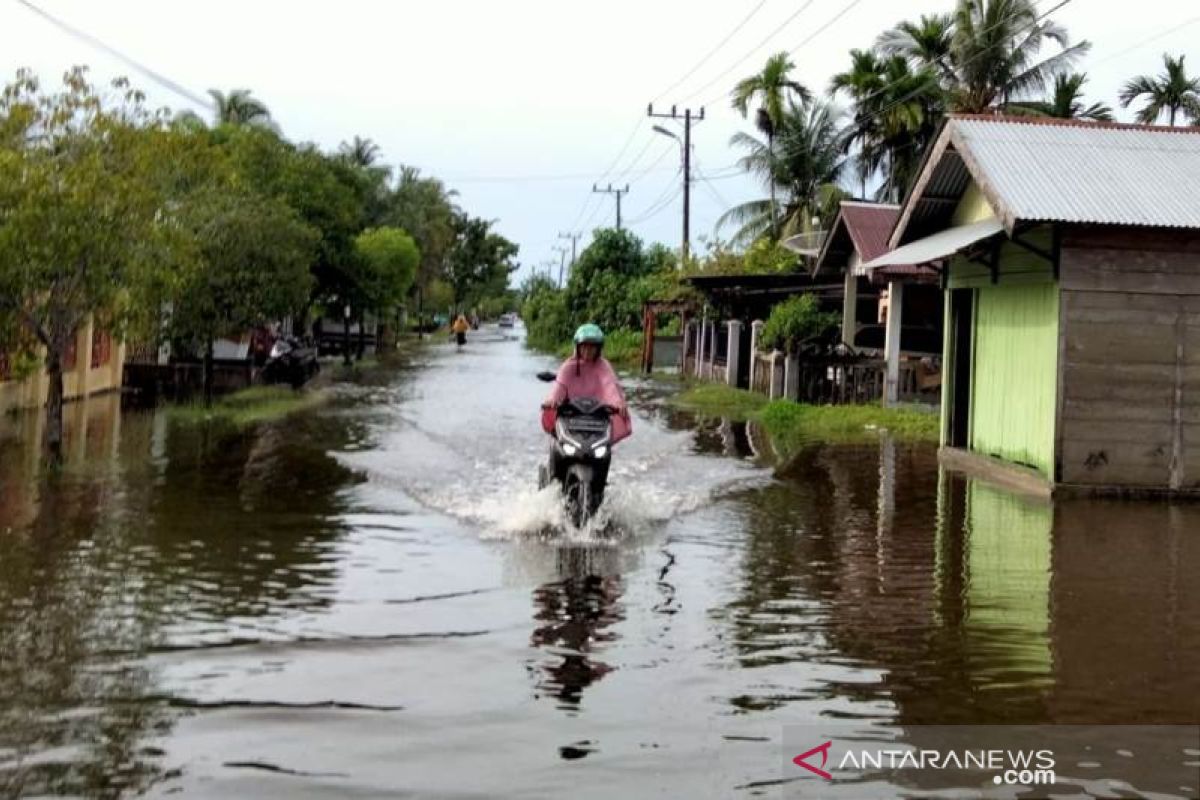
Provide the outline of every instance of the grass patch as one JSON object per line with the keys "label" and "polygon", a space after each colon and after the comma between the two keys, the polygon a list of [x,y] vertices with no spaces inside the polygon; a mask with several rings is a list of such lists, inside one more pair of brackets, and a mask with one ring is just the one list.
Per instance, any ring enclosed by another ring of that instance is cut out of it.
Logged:
{"label": "grass patch", "polygon": [[211,407],[205,407],[202,401],[182,404],[171,407],[169,413],[172,419],[191,424],[219,422],[240,427],[281,418],[293,413],[320,405],[325,399],[325,393],[318,391],[295,391],[287,387],[273,386],[255,386],[215,399]]}
{"label": "grass patch", "polygon": [[763,395],[733,388],[726,385],[706,383],[696,385],[673,397],[670,402],[677,406],[707,416],[719,416],[741,421],[749,420],[769,403]]}
{"label": "grass patch", "polygon": [[769,401],[760,394],[716,384],[702,384],[687,390],[674,397],[671,402],[676,406],[708,416],[720,416],[736,420],[757,422],[768,433],[776,449],[782,456],[787,457],[806,444],[817,442],[847,443],[869,440],[884,429],[899,440],[937,442],[939,434],[939,416],[935,413],[907,408],[885,408],[879,405],[858,405],[824,406],[801,404],[786,400]]}

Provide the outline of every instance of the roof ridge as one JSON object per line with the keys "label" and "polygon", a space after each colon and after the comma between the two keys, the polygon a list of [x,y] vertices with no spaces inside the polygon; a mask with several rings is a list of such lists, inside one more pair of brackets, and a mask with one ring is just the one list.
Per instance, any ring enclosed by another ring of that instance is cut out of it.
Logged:
{"label": "roof ridge", "polygon": [[1145,131],[1166,134],[1200,134],[1200,126],[1164,126],[1139,123],[1129,123],[1043,117],[996,114],[978,114],[952,113],[947,116],[951,120],[978,121],[1005,124],[1020,124],[1059,127],[1073,127],[1087,129]]}
{"label": "roof ridge", "polygon": [[889,209],[897,209],[901,206],[896,203],[886,203],[863,200],[843,200],[839,202],[843,206],[850,206]]}

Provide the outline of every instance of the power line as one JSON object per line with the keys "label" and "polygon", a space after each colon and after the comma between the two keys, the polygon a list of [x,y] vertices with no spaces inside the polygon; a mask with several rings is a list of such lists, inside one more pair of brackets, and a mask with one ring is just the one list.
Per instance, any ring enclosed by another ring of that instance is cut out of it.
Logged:
{"label": "power line", "polygon": [[20,4],[68,34],[114,57],[170,91],[194,104],[210,110],[214,107],[211,99],[202,98],[171,79],[144,65],[97,38],[73,26],[41,9],[28,0],[16,0]]}
{"label": "power line", "polygon": [[766,0],[762,0],[713,48],[704,55],[699,62],[688,71],[685,75],[655,97],[655,101],[661,100],[666,95],[673,91],[681,85],[706,63],[714,55],[738,33],[765,5]]}
{"label": "power line", "polygon": [[1089,69],[1108,63],[1135,50],[1185,28],[1200,21],[1199,15],[1161,31],[1124,49],[1088,65]]}
{"label": "power line", "polygon": [[811,6],[814,0],[806,0],[801,7],[771,32],[753,48],[726,69],[682,100],[683,104],[693,99],[721,80],[755,54],[769,41],[773,38]]}
{"label": "power line", "polygon": [[[682,191],[681,187],[676,186],[673,181],[667,184],[666,190],[662,193],[638,215],[634,219],[630,220],[630,224],[637,224],[645,221],[659,213],[671,204],[674,200]],[[676,171],[677,175],[682,173],[682,167]]]}

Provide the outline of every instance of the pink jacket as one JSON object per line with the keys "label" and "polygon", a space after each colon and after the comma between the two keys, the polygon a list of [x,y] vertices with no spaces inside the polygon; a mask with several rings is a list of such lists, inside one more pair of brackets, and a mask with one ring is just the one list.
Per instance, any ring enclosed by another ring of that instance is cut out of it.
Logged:
{"label": "pink jacket", "polygon": [[631,421],[625,399],[616,374],[608,361],[602,357],[593,362],[587,362],[572,356],[560,367],[553,387],[545,403],[556,407],[566,399],[580,397],[593,397],[619,411],[612,417],[613,433],[613,444],[627,437],[632,433]]}

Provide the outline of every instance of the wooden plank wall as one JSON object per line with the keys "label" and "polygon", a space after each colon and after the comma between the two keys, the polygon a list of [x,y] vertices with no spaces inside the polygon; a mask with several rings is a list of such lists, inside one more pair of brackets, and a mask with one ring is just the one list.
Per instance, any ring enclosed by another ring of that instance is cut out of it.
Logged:
{"label": "wooden plank wall", "polygon": [[1200,236],[1184,232],[1094,228],[1065,230],[1061,257],[1063,392],[1058,430],[1061,481],[1070,484],[1185,490],[1200,489]]}

